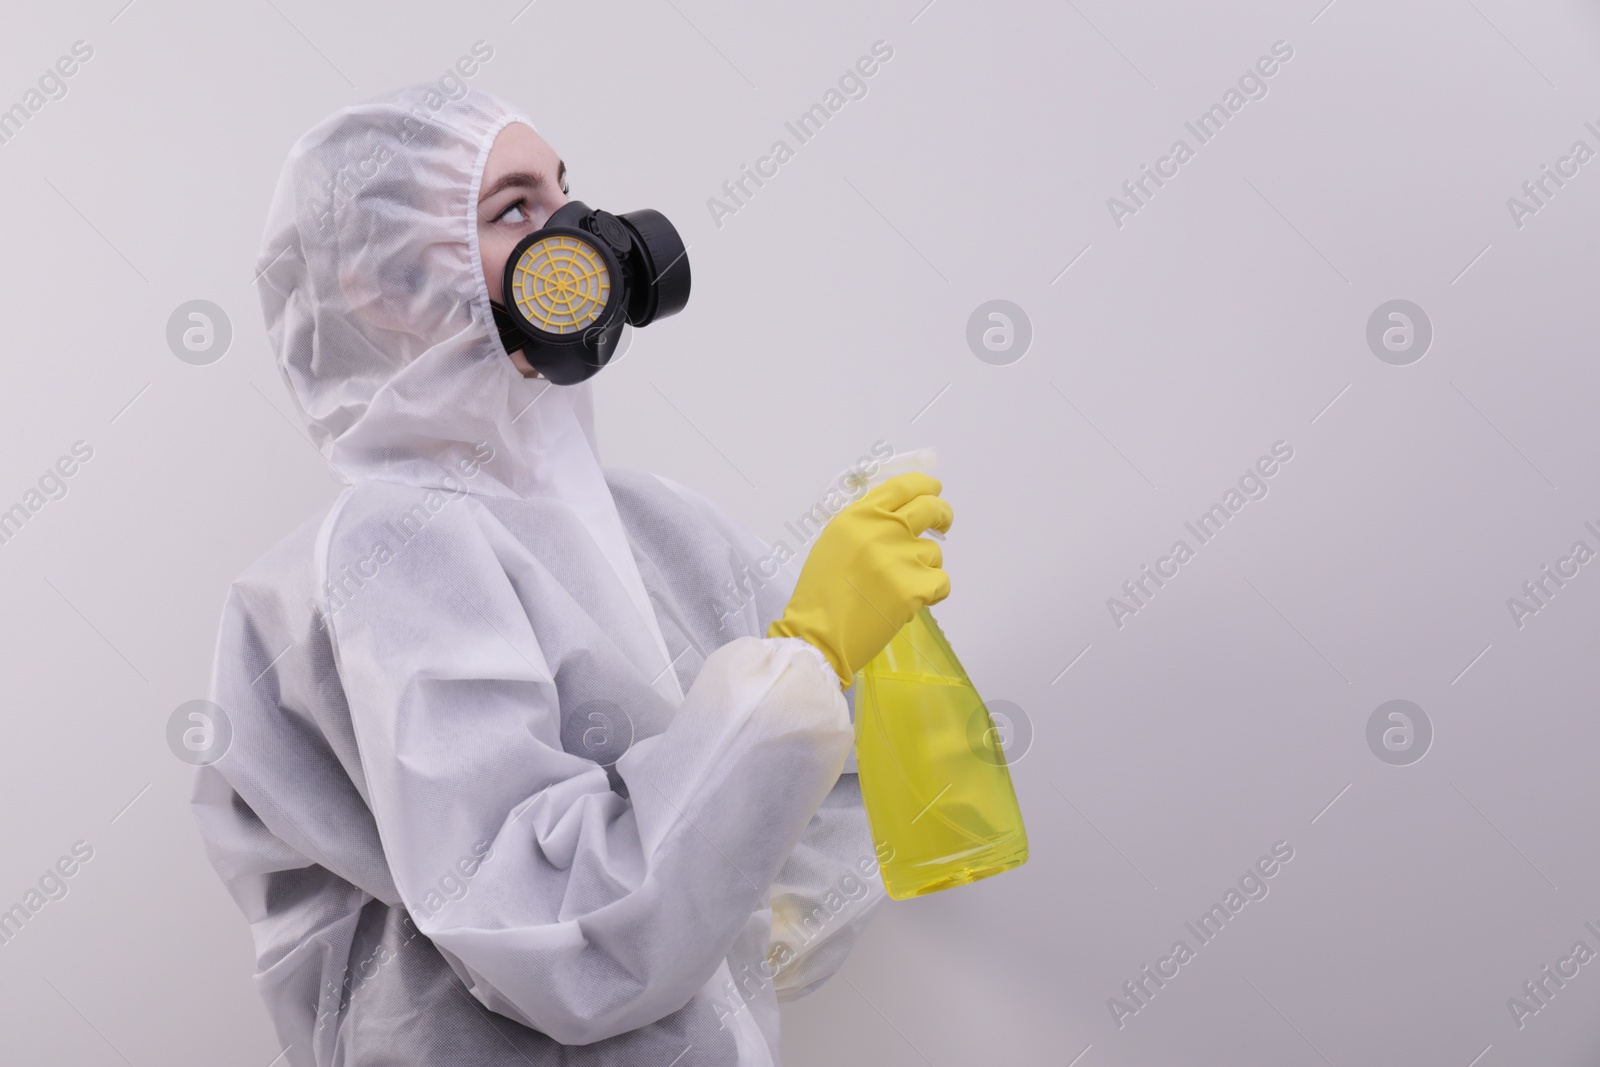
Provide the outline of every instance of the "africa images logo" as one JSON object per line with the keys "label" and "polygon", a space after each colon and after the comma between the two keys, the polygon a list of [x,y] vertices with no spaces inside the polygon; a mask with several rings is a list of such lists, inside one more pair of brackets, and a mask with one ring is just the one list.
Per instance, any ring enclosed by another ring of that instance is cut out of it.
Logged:
{"label": "africa images logo", "polygon": [[1292,46],[1280,39],[1272,44],[1269,55],[1263,55],[1237,79],[1237,87],[1229,87],[1218,102],[1206,109],[1193,121],[1186,121],[1183,126],[1195,140],[1194,146],[1181,136],[1173,143],[1168,153],[1156,160],[1154,167],[1143,165],[1138,176],[1122,183],[1123,197],[1112,196],[1105,201],[1111,220],[1120,231],[1126,218],[1137,214],[1168,181],[1177,177],[1182,167],[1196,156],[1198,148],[1211,142],[1248,102],[1265,99],[1269,92],[1269,81],[1295,54]]}
{"label": "africa images logo", "polygon": [[1287,441],[1279,440],[1272,446],[1270,455],[1263,455],[1237,479],[1237,488],[1229,487],[1219,500],[1190,522],[1185,522],[1185,528],[1196,541],[1192,547],[1186,538],[1178,538],[1167,553],[1155,561],[1154,570],[1146,563],[1137,577],[1123,581],[1122,590],[1125,598],[1114,596],[1107,598],[1106,605],[1113,623],[1120,631],[1125,625],[1125,620],[1143,610],[1158,591],[1179,574],[1181,567],[1196,557],[1198,549],[1214,540],[1226,524],[1250,502],[1264,499],[1270,491],[1268,480],[1278,473],[1294,456],[1294,449]]}

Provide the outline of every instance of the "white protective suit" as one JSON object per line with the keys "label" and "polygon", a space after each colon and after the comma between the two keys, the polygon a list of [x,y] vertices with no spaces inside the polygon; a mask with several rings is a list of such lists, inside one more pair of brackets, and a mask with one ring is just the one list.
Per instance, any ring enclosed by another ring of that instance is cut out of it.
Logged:
{"label": "white protective suit", "polygon": [[499,129],[524,117],[473,89],[450,101],[426,85],[342,110],[294,146],[272,203],[260,264],[260,294],[281,369],[318,445],[350,486],[233,583],[222,619],[211,698],[232,720],[232,747],[198,776],[193,803],[211,859],[252,926],[259,984],[293,1067],[564,1065],[773,1065],[778,1059],[778,1001],[807,993],[835,972],[884,894],[854,772],[849,705],[824,657],[804,641],[761,636],[786,603],[793,577],[761,581],[766,546],[697,493],[650,475],[600,468],[589,384],[561,387],[520,377],[496,337],[480,262],[475,209],[487,154]]}

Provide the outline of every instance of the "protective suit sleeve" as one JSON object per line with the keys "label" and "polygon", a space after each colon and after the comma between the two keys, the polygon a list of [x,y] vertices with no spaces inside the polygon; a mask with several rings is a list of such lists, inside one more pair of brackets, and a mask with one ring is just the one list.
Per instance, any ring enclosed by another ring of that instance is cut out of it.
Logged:
{"label": "protective suit sleeve", "polygon": [[604,767],[562,749],[555,680],[521,598],[538,585],[526,552],[506,535],[474,523],[468,503],[444,509],[426,536],[403,548],[332,620],[336,659],[350,707],[370,804],[398,892],[415,921],[484,1005],[567,1044],[587,1044],[649,1024],[682,1007],[712,976],[836,781],[852,739],[848,710],[826,663],[805,641],[739,638],[713,652],[664,731],[634,743],[616,764],[628,797],[611,790]]}
{"label": "protective suit sleeve", "polygon": [[[887,898],[862,801],[852,739],[846,766],[771,886],[772,931],[767,957],[775,969],[774,986],[780,1001],[795,1000],[816,990],[841,967],[873,915]],[[703,494],[666,478],[656,476],[693,506],[733,545],[744,568],[754,571],[762,559],[772,559],[772,550]],[[781,614],[794,587],[796,566],[792,563],[756,595],[754,631],[761,634]]]}
{"label": "protective suit sleeve", "polygon": [[811,993],[828,980],[843,964],[876,911],[887,897],[862,805],[858,776],[843,773],[773,882],[770,899],[773,918],[768,957],[776,966],[774,985],[779,1001],[796,1000]]}

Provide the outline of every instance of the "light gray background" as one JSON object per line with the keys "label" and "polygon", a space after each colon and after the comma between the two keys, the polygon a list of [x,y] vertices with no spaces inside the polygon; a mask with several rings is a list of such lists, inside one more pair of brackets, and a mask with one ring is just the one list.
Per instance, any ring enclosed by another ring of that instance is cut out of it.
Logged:
{"label": "light gray background", "polygon": [[[7,354],[0,422],[0,506],[10,506],[79,438],[96,455],[0,554],[8,731],[0,753],[0,908],[12,904],[78,839],[96,856],[0,955],[0,1057],[9,1063],[266,1066],[280,1051],[251,986],[248,929],[206,863],[186,804],[191,774],[164,742],[171,710],[206,691],[217,614],[229,580],[338,489],[298,429],[265,341],[251,279],[265,208],[289,144],[336,107],[440,72],[482,38],[496,51],[475,82],[525,107],[570,165],[574,194],[599,207],[663,209],[691,242],[695,295],[686,313],[639,333],[626,360],[597,379],[607,462],[656,470],[705,490],[769,540],[872,441],[938,448],[956,523],[945,553],[955,592],[937,613],[982,691],[1025,709],[1036,737],[1013,771],[1034,851],[1027,867],[973,887],[886,907],[837,980],[784,1014],[788,1064],[1589,1064],[1600,1054],[1600,962],[1591,963],[1519,1031],[1505,1002],[1600,923],[1596,692],[1600,565],[1589,565],[1519,631],[1505,601],[1600,521],[1595,349],[1600,160],[1592,162],[1519,230],[1505,201],[1600,122],[1594,4],[1500,0],[1166,3],[825,0],[776,9],[696,0],[438,4],[99,0],[8,7],[0,40],[0,107],[81,38],[95,56],[0,154]],[[1280,439],[1296,450],[1270,487],[1119,630],[1105,602]],[[739,214],[715,227],[705,203],[881,38],[895,57]],[[1106,1004],[1279,839],[1296,858],[1123,1029]],[[1280,39],[1295,57],[1138,215],[1115,227],[1105,204]],[[233,350],[211,367],[180,363],[163,340],[169,312],[201,297],[233,317]],[[1368,715],[1395,697],[1425,708],[1437,735],[1420,763],[1389,767],[1366,746]],[[1436,338],[1420,363],[1391,367],[1366,348],[1368,314],[1396,297],[1426,309]],[[972,309],[1000,297],[1028,311],[1035,340],[1013,366],[981,363],[963,339]]]}

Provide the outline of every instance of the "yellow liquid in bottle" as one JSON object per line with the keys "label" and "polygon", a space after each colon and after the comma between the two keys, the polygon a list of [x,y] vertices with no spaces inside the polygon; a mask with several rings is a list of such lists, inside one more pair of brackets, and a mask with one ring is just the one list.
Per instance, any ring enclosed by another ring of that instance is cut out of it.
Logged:
{"label": "yellow liquid in bottle", "polygon": [[886,888],[893,899],[906,899],[969,883],[1021,865],[1029,858],[1026,834],[999,737],[987,710],[930,613],[923,608],[860,673],[856,703],[856,739],[859,780]]}

